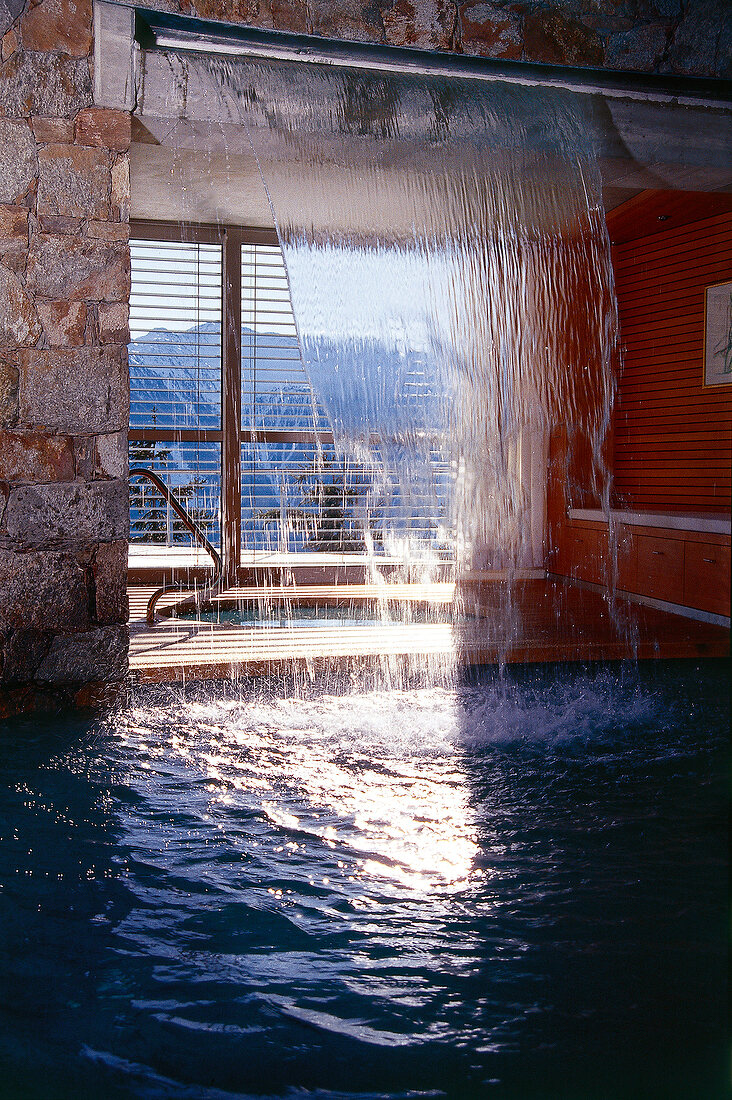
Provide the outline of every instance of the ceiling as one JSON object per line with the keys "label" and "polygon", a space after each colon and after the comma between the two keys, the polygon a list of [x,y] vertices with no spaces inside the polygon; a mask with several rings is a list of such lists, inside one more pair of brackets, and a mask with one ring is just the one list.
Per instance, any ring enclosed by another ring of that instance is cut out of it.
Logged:
{"label": "ceiling", "polygon": [[670,230],[705,219],[732,212],[732,193],[696,192],[661,190],[646,190],[630,198],[609,212],[607,220],[612,244],[621,244]]}

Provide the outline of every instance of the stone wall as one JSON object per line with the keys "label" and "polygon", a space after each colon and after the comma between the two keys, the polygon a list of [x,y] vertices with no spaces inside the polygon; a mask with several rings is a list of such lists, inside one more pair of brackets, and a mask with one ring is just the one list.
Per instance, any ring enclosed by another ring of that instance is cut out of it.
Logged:
{"label": "stone wall", "polygon": [[[95,685],[122,682],[126,671],[125,585],[127,528],[126,441],[129,400],[126,357],[129,268],[128,238],[130,117],[123,112],[94,108],[92,101],[92,0],[0,0],[0,716],[30,707],[90,702],[99,696]],[[447,0],[182,0],[177,4],[152,4],[204,17],[292,31],[530,61],[706,76],[732,76],[732,35],[729,0],[562,0],[452,3]]]}
{"label": "stone wall", "polygon": [[732,77],[732,6],[728,0],[498,0],[492,3],[474,0],[462,3],[449,0],[181,0],[177,3],[153,2],[147,6],[208,18],[336,38],[367,41],[550,64],[606,67],[610,69],[720,77]]}
{"label": "stone wall", "polygon": [[126,675],[127,647],[125,576],[128,525],[126,438],[129,404],[126,352],[129,287],[129,115],[92,107],[90,56],[92,45],[92,0],[48,0],[24,10],[18,0],[0,0],[2,67],[0,71],[0,683],[0,715],[37,706],[91,702],[100,695],[96,685],[121,682]]}

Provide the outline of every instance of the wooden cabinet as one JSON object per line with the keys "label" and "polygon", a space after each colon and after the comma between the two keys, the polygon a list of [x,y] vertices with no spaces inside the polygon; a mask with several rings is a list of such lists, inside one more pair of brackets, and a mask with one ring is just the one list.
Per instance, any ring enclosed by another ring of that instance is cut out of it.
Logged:
{"label": "wooden cabinet", "polygon": [[685,549],[684,584],[684,595],[683,602],[688,606],[723,615],[730,616],[730,547],[702,542],[688,542]]}
{"label": "wooden cabinet", "polygon": [[673,527],[636,526],[621,522],[616,526],[617,544],[611,551],[608,527],[585,519],[569,522],[555,528],[556,543],[549,561],[549,569],[562,575],[608,587],[613,579],[613,552],[617,561],[616,584],[619,591],[726,616],[730,615],[730,538],[722,533],[696,531]]}
{"label": "wooden cabinet", "polygon": [[684,597],[684,540],[642,535],[637,535],[637,590],[644,595],[676,604],[682,604]]}

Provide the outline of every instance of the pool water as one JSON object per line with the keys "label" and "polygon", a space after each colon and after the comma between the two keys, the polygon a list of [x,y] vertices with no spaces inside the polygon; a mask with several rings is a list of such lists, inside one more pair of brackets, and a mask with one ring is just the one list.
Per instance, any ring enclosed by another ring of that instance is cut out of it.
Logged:
{"label": "pool water", "polygon": [[262,601],[241,604],[231,607],[225,604],[211,609],[191,610],[175,615],[178,620],[263,628],[261,629],[311,627],[315,624],[333,627],[348,626],[365,627],[382,626],[386,623],[402,622],[415,623],[449,623],[454,619],[452,604],[413,603],[409,602],[376,604],[365,602],[331,605],[320,602],[311,606],[298,603],[278,603]]}
{"label": "pool water", "polygon": [[0,1030],[0,1095],[15,1098],[207,1098],[274,1096],[291,1098],[449,1096],[549,1100],[709,1100],[726,1095],[726,785],[729,663],[712,661],[601,667],[535,666],[478,674],[453,687],[380,692],[331,681],[303,691],[264,682],[249,689],[141,690],[126,709],[104,719],[30,719],[10,723],[0,745],[5,781],[0,808],[2,1026]]}

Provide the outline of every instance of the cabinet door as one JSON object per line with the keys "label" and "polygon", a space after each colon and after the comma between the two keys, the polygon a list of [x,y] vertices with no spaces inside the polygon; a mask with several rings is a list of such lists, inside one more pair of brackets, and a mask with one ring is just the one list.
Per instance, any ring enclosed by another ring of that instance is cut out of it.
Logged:
{"label": "cabinet door", "polygon": [[636,593],[639,591],[637,584],[637,538],[629,526],[620,525],[617,535],[617,586],[619,590]]}
{"label": "cabinet door", "polygon": [[686,543],[684,579],[684,601],[688,606],[711,612],[728,616],[730,612],[730,547],[705,543],[690,543]]}
{"label": "cabinet door", "polygon": [[637,535],[637,575],[636,590],[643,595],[682,605],[684,598],[684,541],[643,535]]}
{"label": "cabinet door", "polygon": [[605,572],[600,563],[600,549],[601,539],[599,530],[588,529],[575,529],[570,532],[571,575],[576,578],[598,584],[605,583]]}

